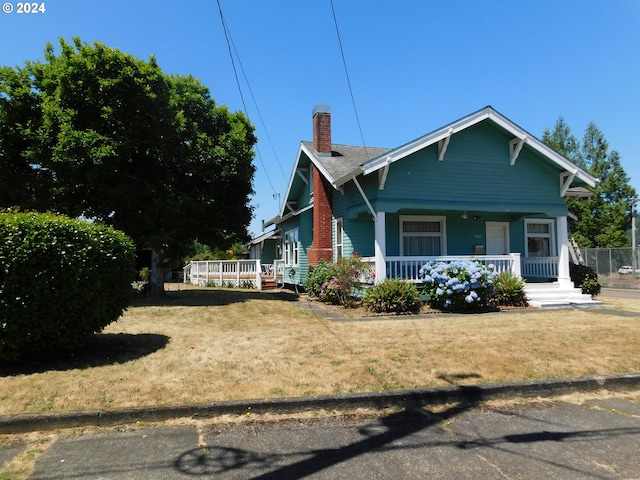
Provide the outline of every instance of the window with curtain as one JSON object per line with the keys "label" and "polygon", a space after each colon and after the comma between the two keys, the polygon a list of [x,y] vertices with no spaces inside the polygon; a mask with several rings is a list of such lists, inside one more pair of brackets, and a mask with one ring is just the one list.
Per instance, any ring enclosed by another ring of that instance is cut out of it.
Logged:
{"label": "window with curtain", "polygon": [[444,217],[428,217],[400,216],[401,243],[401,255],[406,256],[437,256],[444,255],[445,235],[445,221]]}

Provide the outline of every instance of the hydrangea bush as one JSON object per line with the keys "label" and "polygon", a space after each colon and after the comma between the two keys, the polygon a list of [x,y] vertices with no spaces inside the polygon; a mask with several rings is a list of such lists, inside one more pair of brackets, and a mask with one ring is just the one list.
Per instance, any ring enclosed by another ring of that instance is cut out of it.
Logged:
{"label": "hydrangea bush", "polygon": [[477,261],[461,260],[449,262],[437,261],[428,262],[420,268],[420,277],[424,283],[423,294],[431,307],[448,311],[471,311],[487,307],[495,293],[494,279],[498,276],[494,265],[486,266]]}

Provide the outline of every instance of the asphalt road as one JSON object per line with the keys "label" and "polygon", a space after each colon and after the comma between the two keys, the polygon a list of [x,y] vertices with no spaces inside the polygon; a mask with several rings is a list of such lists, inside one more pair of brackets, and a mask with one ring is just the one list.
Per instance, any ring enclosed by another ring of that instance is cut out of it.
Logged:
{"label": "asphalt road", "polygon": [[624,298],[635,299],[640,299],[640,289],[634,288],[602,288],[601,296],[606,297]]}
{"label": "asphalt road", "polygon": [[[424,409],[377,418],[333,418],[302,421],[291,420],[275,423],[244,423],[233,426],[154,426],[122,432],[113,429],[56,440],[37,461],[32,480],[74,479],[124,480],[213,478],[220,479],[465,479],[640,479],[640,403],[628,397],[621,396],[613,399],[592,400],[584,404],[558,402],[541,404],[506,404],[500,407],[473,406],[449,407],[436,414]],[[0,449],[0,461],[19,454],[19,450]]]}

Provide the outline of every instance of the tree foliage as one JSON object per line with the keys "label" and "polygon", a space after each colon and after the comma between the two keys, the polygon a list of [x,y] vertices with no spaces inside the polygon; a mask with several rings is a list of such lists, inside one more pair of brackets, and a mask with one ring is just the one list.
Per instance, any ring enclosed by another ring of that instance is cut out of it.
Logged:
{"label": "tree foliage", "polygon": [[0,188],[0,205],[53,210],[75,217],[84,216],[115,227],[131,236],[139,248],[149,248],[158,253],[161,267],[158,276],[182,258],[196,239],[203,243],[222,247],[245,237],[252,213],[249,203],[254,172],[252,148],[256,141],[252,126],[242,113],[232,113],[211,98],[208,88],[191,76],[174,76],[163,73],[153,56],[147,62],[97,42],[91,45],[75,38],[71,44],[61,39],[58,53],[52,44],[46,45],[44,62],[28,62],[22,67],[0,69],[0,168],[3,172]]}
{"label": "tree foliage", "polygon": [[623,247],[629,245],[627,233],[631,226],[631,198],[636,196],[635,189],[628,184],[630,180],[620,162],[621,155],[616,150],[610,150],[608,141],[593,121],[586,126],[582,142],[578,141],[561,116],[552,130],[546,128],[542,137],[543,142],[600,180],[595,188],[589,188],[593,195],[588,198],[567,197],[566,202],[570,212],[577,216],[578,220],[571,223],[571,231],[579,246],[584,248],[601,247]]}

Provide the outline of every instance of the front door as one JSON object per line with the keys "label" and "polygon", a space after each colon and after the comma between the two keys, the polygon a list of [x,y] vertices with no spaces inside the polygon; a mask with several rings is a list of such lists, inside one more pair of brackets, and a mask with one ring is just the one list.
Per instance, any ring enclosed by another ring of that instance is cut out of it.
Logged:
{"label": "front door", "polygon": [[504,255],[508,254],[510,249],[509,242],[509,222],[486,222],[486,255]]}

